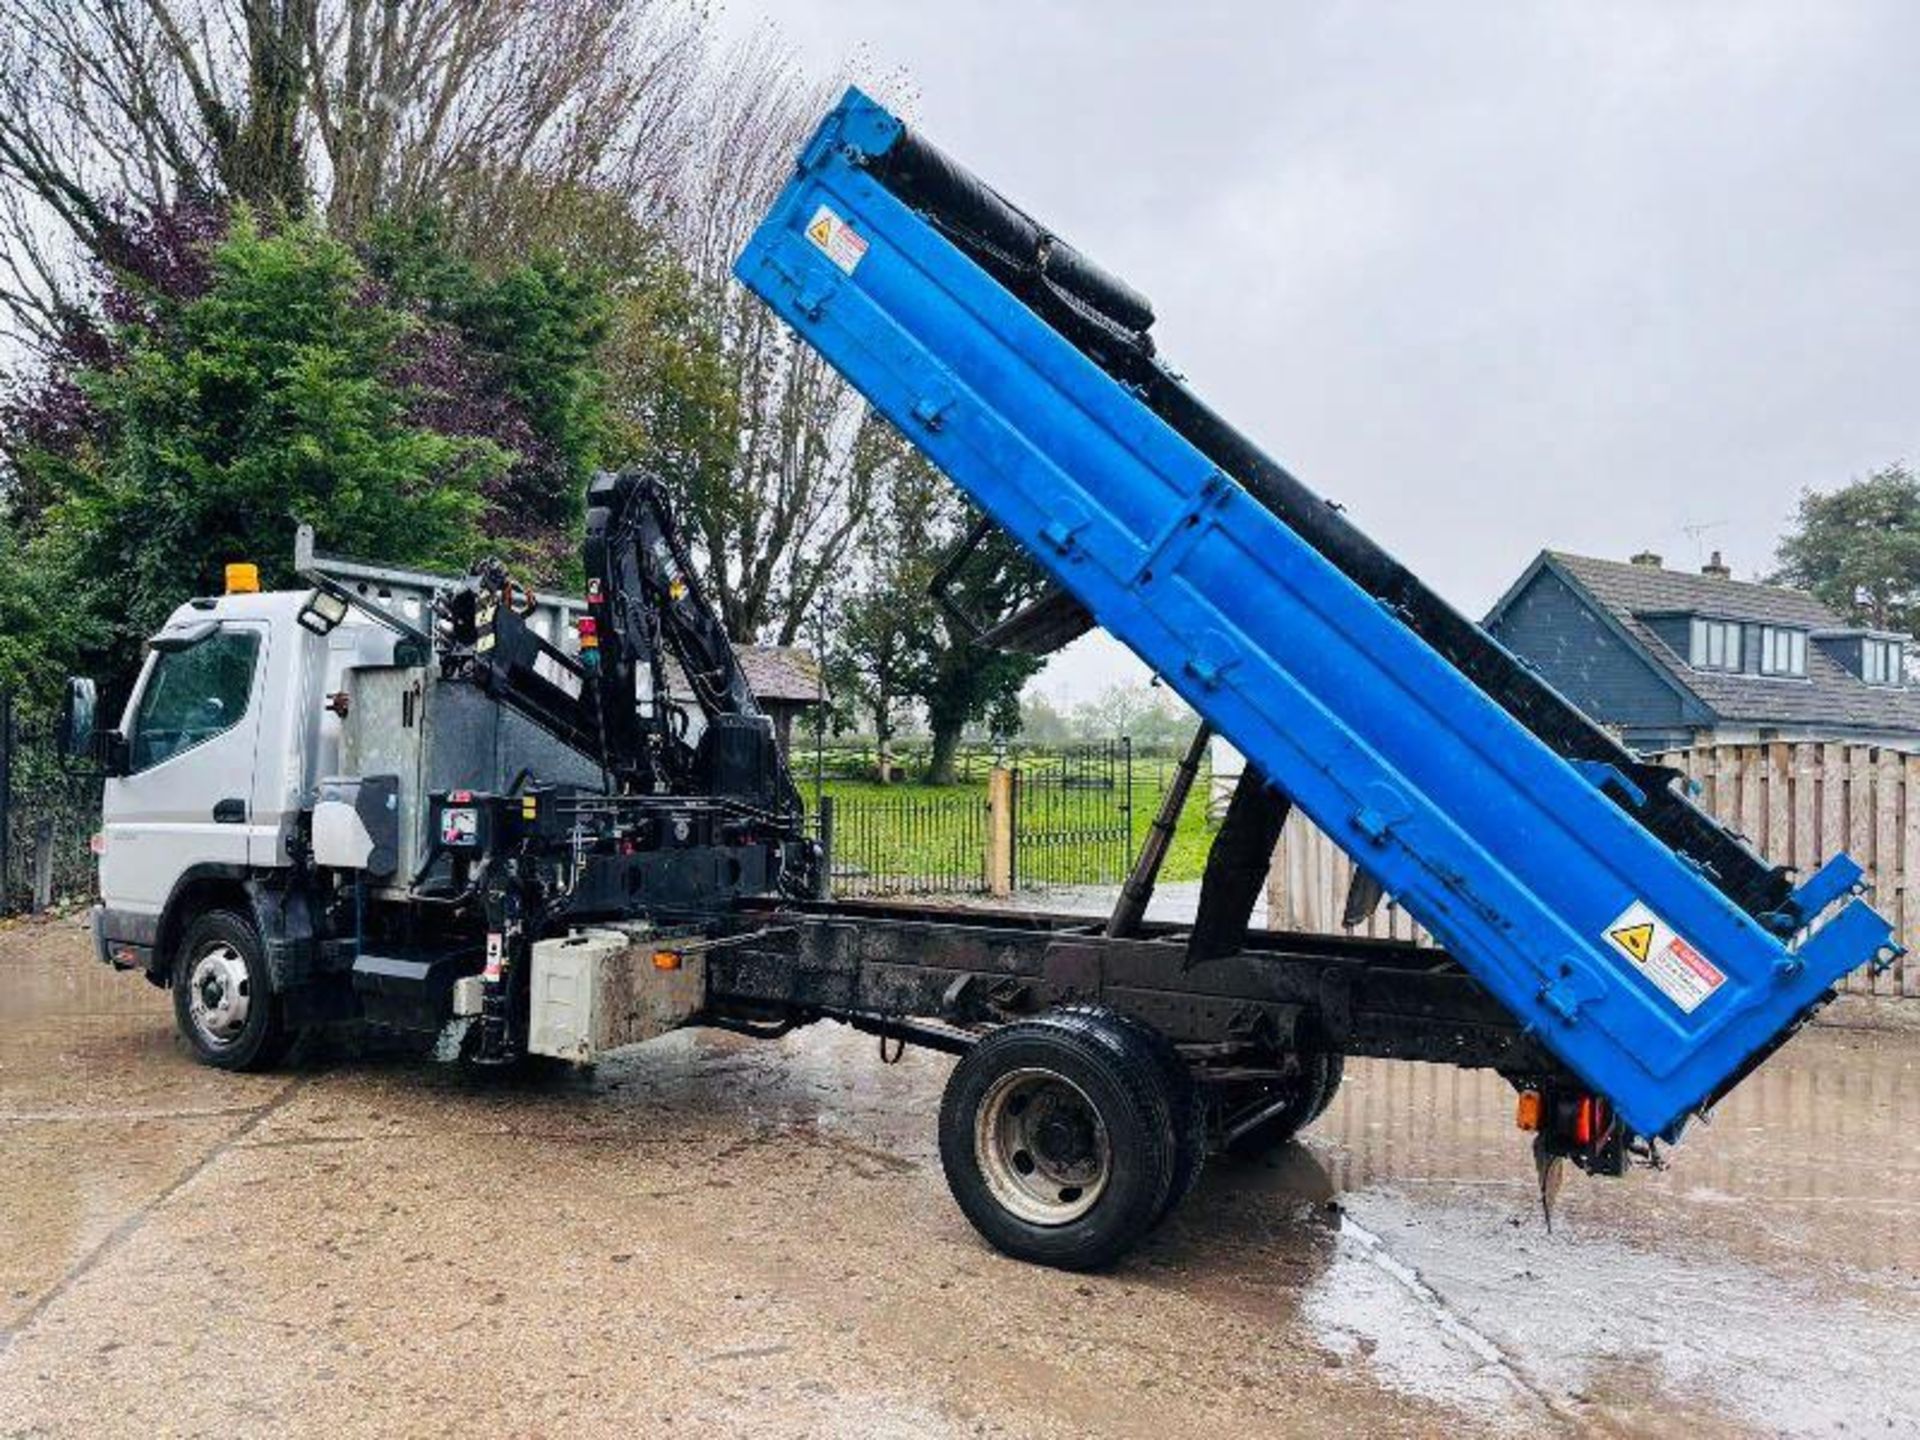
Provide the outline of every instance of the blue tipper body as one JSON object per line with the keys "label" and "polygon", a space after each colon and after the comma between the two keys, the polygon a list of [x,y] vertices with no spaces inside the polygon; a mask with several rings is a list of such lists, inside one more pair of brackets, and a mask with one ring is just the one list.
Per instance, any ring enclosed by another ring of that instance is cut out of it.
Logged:
{"label": "blue tipper body", "polygon": [[1842,856],[1796,893],[1805,913],[1837,906],[1811,933],[1772,934],[1598,788],[1607,780],[1562,758],[862,167],[900,138],[900,124],[870,99],[850,91],[802,154],[797,172],[738,261],[736,273],[1061,583],[1345,848],[1491,992],[1643,1136],[1668,1136],[1816,1007],[1844,974],[1893,951],[1888,923],[1856,897],[1859,868]]}

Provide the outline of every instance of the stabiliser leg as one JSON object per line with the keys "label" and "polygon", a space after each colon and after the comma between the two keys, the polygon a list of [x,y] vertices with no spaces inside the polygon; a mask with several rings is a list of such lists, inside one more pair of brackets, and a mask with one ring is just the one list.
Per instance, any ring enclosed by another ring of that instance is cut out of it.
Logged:
{"label": "stabiliser leg", "polygon": [[530,964],[531,949],[523,919],[523,910],[517,888],[504,888],[488,895],[486,904],[488,928],[478,1043],[472,1058],[479,1066],[509,1065],[517,1058],[519,1038],[514,1032],[513,991]]}

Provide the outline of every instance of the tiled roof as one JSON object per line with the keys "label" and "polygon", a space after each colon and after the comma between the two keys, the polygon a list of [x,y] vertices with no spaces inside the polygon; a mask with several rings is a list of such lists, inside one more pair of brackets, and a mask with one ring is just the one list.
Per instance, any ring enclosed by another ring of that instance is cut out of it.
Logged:
{"label": "tiled roof", "polygon": [[[734,652],[758,701],[809,707],[821,703],[824,698],[819,664],[812,652],[800,647],[755,646],[735,644]],[[676,696],[690,698],[692,690],[677,659],[670,654],[665,658],[669,692]]]}
{"label": "tiled roof", "polygon": [[1846,622],[1810,594],[1786,588],[1548,551],[1546,561],[1608,611],[1668,674],[1723,719],[1757,723],[1801,723],[1920,732],[1920,689],[1868,686],[1831,659],[1818,644],[1808,643],[1806,679],[1786,679],[1698,670],[1675,652],[1639,616],[1684,611],[1733,620],[1794,626],[1816,631],[1846,628]]}
{"label": "tiled roof", "polygon": [[1845,622],[1809,593],[1788,588],[1550,551],[1549,558],[1570,574],[1595,597],[1617,613],[1695,612],[1728,618],[1801,626],[1811,629],[1844,629]]}
{"label": "tiled roof", "polygon": [[764,700],[814,704],[822,700],[824,692],[819,663],[811,651],[800,647],[735,646],[736,654],[757,697]]}

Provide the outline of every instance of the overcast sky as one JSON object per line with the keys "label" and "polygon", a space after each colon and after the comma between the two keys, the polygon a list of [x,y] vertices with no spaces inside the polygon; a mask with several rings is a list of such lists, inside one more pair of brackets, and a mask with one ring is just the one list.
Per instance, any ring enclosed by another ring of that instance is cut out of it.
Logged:
{"label": "overcast sky", "polygon": [[[851,59],[863,73],[904,72],[921,130],[1156,302],[1159,347],[1208,400],[1460,606],[1479,616],[1542,546],[1621,558],[1644,547],[1691,566],[1717,547],[1741,577],[1761,574],[1799,494],[1914,454],[1920,365],[1920,287],[1914,282],[1920,189],[1920,4],[1631,4],[1037,3],[931,4],[892,0],[732,0],[722,22],[734,32],[772,21],[821,73]],[[1058,661],[1042,687],[1074,698],[1120,672],[1112,649]]]}

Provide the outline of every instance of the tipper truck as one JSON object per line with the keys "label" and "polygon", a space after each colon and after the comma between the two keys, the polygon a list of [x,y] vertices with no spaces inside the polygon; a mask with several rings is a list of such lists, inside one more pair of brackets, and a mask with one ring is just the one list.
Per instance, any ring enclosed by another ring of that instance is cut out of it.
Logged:
{"label": "tipper truck", "polygon": [[[738,276],[973,499],[984,518],[942,579],[995,527],[1041,566],[1052,587],[1018,613],[979,619],[979,642],[1043,652],[1102,625],[1181,694],[1213,729],[1249,759],[1213,848],[1192,924],[1145,920],[1167,827],[1154,827],[1110,919],[836,900],[794,781],[652,477],[599,476],[588,491],[582,598],[538,595],[492,562],[456,579],[325,557],[299,538],[300,590],[259,595],[242,566],[225,595],[188,601],[156,635],[117,728],[95,727],[92,682],[71,681],[63,743],[107,774],[95,940],[102,960],[171,988],[180,1030],[202,1060],[231,1070],[272,1066],[304,1027],[360,1019],[419,1032],[449,1061],[489,1068],[544,1055],[577,1064],[685,1025],[771,1038],[823,1019],[957,1056],[939,1111],[939,1151],[955,1201],[991,1244],[1027,1260],[1082,1269],[1116,1260],[1188,1194],[1208,1154],[1284,1144],[1329,1104],[1349,1055],[1491,1068],[1513,1084],[1545,1190],[1567,1164],[1603,1176],[1649,1161],[1830,999],[1842,976],[1900,953],[1847,856],[1796,877],[1695,806],[1675,774],[1626,750],[1199,400],[1154,352],[1152,305],[856,90],[821,125],[737,266]],[[1254,930],[1248,923],[1280,826],[1295,805],[1357,861],[1350,918],[1392,896],[1439,946]],[[1189,763],[1161,815],[1178,813]]]}

